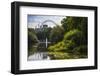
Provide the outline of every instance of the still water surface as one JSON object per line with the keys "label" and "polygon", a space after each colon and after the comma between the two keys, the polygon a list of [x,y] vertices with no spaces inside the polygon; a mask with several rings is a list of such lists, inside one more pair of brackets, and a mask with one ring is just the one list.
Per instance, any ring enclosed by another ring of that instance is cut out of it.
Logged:
{"label": "still water surface", "polygon": [[[33,54],[31,51],[31,53],[28,57],[28,61],[29,61],[33,60],[31,61],[38,60],[50,60],[50,56],[48,55],[47,48],[47,44],[42,42],[43,43],[38,43],[34,45],[33,46],[33,51],[34,49]],[[49,43],[48,46],[50,45]],[[34,51],[35,51],[35,52],[34,53]]]}

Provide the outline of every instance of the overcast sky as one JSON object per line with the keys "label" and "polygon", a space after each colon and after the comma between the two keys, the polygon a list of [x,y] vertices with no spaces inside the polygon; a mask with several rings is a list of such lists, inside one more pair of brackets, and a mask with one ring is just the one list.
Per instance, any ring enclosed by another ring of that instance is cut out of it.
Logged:
{"label": "overcast sky", "polygon": [[[54,23],[58,24],[58,25],[61,25],[61,20],[66,17],[65,16],[52,16],[52,15],[28,15],[28,28],[34,28],[37,27],[38,25],[41,25],[44,21],[47,21],[47,22],[45,22],[44,24],[47,24],[49,27],[52,27],[56,25]],[[53,22],[50,21],[51,19]],[[48,21],[49,20],[49,21]],[[54,22],[54,23],[53,22]]]}

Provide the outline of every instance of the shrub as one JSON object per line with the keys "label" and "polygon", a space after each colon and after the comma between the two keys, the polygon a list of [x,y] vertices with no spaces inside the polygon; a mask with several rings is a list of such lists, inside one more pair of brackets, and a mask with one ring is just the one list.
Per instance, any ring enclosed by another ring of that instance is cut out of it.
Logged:
{"label": "shrub", "polygon": [[35,45],[38,41],[37,37],[32,31],[28,31],[28,51],[30,51],[30,52],[34,50],[32,50],[34,43]]}
{"label": "shrub", "polygon": [[81,45],[73,49],[74,55],[78,56],[80,58],[85,58],[89,55],[86,54],[88,54],[88,50],[86,45]]}
{"label": "shrub", "polygon": [[75,44],[79,45],[82,44],[82,38],[83,40],[82,32],[76,29],[72,30],[71,30],[64,35],[64,42],[69,41],[67,40],[72,40]]}

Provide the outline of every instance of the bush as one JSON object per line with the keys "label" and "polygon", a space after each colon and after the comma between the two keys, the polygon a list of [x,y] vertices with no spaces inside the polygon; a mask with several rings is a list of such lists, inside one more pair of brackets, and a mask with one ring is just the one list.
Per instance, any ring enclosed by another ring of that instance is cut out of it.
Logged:
{"label": "bush", "polygon": [[52,57],[59,59],[61,55],[61,58],[83,58],[87,57],[87,45],[82,45],[82,40],[81,42],[82,38],[82,32],[76,29],[72,30],[66,33],[62,41],[59,42],[55,44],[48,47],[48,51],[53,53],[50,53],[54,56]]}
{"label": "bush", "polygon": [[34,43],[35,45],[38,41],[38,39],[34,32],[28,30],[28,51],[30,51],[30,52],[34,50],[32,50]]}
{"label": "bush", "polygon": [[54,27],[51,31],[49,37],[50,41],[56,43],[60,41],[62,41],[64,32],[64,28],[58,25]]}
{"label": "bush", "polygon": [[77,45],[81,43],[81,40],[80,42],[82,35],[81,37],[81,32],[79,30],[75,29],[76,30],[72,30],[65,34],[65,35],[62,41],[61,41],[57,43],[52,46],[49,47],[48,50],[53,51],[60,51],[71,52]]}
{"label": "bush", "polygon": [[75,43],[74,42],[70,40],[66,40],[66,42],[63,41],[59,42],[56,44],[52,46],[49,46],[48,49],[50,51],[55,51],[58,52],[56,51],[65,52],[71,52],[71,49],[72,51],[75,46]]}
{"label": "bush", "polygon": [[59,42],[56,44],[48,47],[48,50],[51,51],[61,51],[65,49],[65,45],[64,42],[60,41],[62,42]]}
{"label": "bush", "polygon": [[31,32],[28,32],[28,40],[29,42],[34,44],[34,43],[38,42],[38,40],[35,34]]}
{"label": "bush", "polygon": [[69,54],[64,52],[49,52],[48,55],[49,53],[50,58],[54,60],[55,59],[70,59],[71,58]]}
{"label": "bush", "polygon": [[88,50],[86,45],[81,45],[73,49],[73,51],[75,56],[78,56],[78,58],[87,58],[88,54],[87,56],[88,53]]}
{"label": "bush", "polygon": [[64,42],[68,41],[69,40],[73,41],[74,43],[78,45],[82,44],[82,41],[83,37],[82,32],[76,29],[72,30],[69,31],[69,32],[64,35]]}

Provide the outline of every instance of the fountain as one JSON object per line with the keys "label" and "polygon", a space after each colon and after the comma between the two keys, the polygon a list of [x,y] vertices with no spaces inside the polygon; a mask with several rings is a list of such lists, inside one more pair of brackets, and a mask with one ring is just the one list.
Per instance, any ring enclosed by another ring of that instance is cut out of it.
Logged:
{"label": "fountain", "polygon": [[48,41],[46,37],[46,49],[48,45]]}

